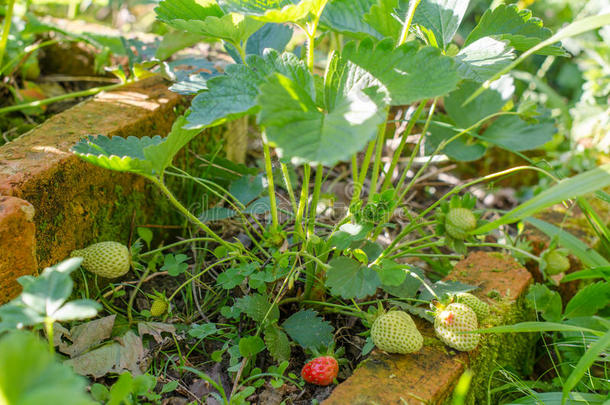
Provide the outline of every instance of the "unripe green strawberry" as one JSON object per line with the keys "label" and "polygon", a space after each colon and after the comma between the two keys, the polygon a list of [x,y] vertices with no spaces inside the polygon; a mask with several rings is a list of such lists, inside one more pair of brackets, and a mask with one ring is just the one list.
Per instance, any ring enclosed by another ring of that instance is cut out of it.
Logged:
{"label": "unripe green strawberry", "polygon": [[465,208],[451,208],[446,216],[445,227],[448,234],[455,239],[465,239],[468,237],[468,233],[476,228],[476,218],[470,210]]}
{"label": "unripe green strawberry", "polygon": [[411,317],[405,311],[391,311],[378,317],[374,322],[371,329],[371,337],[375,345],[381,350],[391,353],[410,353],[419,351],[423,344],[423,338]]}
{"label": "unripe green strawberry", "polygon": [[129,251],[127,247],[120,243],[111,241],[95,243],[84,249],[72,251],[71,257],[83,257],[82,267],[91,272],[105,278],[116,278],[124,275],[129,271],[131,259]]}
{"label": "unripe green strawberry", "polygon": [[546,269],[547,274],[551,275],[555,275],[569,270],[570,266],[570,262],[568,258],[560,252],[553,250],[547,254],[544,258],[546,262]]}
{"label": "unripe green strawberry", "polygon": [[154,317],[159,317],[163,315],[167,312],[169,306],[167,301],[160,298],[155,298],[155,299],[152,304],[150,310],[151,315]]}
{"label": "unripe green strawberry", "polygon": [[453,348],[460,351],[470,351],[476,349],[480,339],[480,334],[460,334],[460,332],[472,331],[478,329],[477,317],[475,313],[471,308],[464,304],[456,303],[452,303],[436,314],[434,323],[434,327],[437,335],[444,343]]}
{"label": "unripe green strawberry", "polygon": [[479,322],[488,316],[490,312],[490,308],[488,304],[484,302],[477,297],[469,293],[457,293],[454,300],[458,303],[464,304],[471,308],[475,313]]}

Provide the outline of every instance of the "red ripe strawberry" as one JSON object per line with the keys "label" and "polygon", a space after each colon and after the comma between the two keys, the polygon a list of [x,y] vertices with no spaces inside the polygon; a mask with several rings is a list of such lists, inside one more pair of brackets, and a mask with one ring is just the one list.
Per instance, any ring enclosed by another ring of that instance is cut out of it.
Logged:
{"label": "red ripe strawberry", "polygon": [[306,382],[322,386],[326,386],[332,384],[338,373],[338,362],[333,356],[320,356],[306,363],[301,372],[301,375]]}

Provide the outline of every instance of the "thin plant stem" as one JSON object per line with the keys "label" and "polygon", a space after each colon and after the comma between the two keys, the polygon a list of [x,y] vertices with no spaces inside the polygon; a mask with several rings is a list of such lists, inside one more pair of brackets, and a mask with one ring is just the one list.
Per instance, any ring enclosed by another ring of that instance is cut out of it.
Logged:
{"label": "thin plant stem", "polygon": [[322,165],[320,163],[316,168],[316,174],[314,182],[314,186],[310,208],[308,223],[308,233],[313,234],[315,230],[314,228],[315,220],[317,212],[317,207],[320,196],[324,170]]}
{"label": "thin plant stem", "polygon": [[127,311],[128,323],[130,327],[133,323],[133,319],[132,310],[134,301],[137,294],[142,284],[154,266],[154,262],[151,262],[143,273],[131,294],[128,302]]}
{"label": "thin plant stem", "polygon": [[207,273],[211,269],[220,264],[234,259],[231,257],[227,257],[217,261],[204,269],[200,272],[192,276],[186,280],[168,297],[168,301],[172,301],[173,299],[178,293],[183,288],[188,285],[193,281]]}
{"label": "thin plant stem", "polygon": [[[385,143],[386,121],[379,125],[379,126],[375,156],[371,177],[371,181],[369,194],[374,194],[377,189],[377,183],[379,175],[379,171],[381,164],[381,160]],[[389,107],[386,107],[385,112],[386,117],[389,112]]]}
{"label": "thin plant stem", "polygon": [[207,237],[197,237],[193,238],[187,239],[180,241],[152,250],[139,254],[140,257],[144,257],[153,254],[169,249],[185,244],[202,241],[203,242],[215,241],[215,239]]}
{"label": "thin plant stem", "polygon": [[17,111],[27,108],[43,106],[57,102],[75,98],[95,95],[103,91],[109,91],[123,86],[127,83],[118,83],[111,85],[93,88],[85,90],[48,98],[27,103],[19,104],[0,108],[0,115],[10,112]]}
{"label": "thin plant stem", "polygon": [[[414,127],[424,109],[427,99],[420,102],[418,107],[411,118],[404,133],[402,134],[399,146],[397,148],[394,152],[391,164],[385,176],[384,182],[380,191],[384,191],[391,186],[391,176],[397,165],[403,150],[406,144],[407,139]],[[407,173],[412,164],[414,156],[412,156],[408,163],[408,166],[405,170]],[[418,147],[414,148],[414,152],[417,153]]]}
{"label": "thin plant stem", "polygon": [[309,164],[305,164],[303,167],[303,178],[301,188],[301,193],[299,201],[296,215],[295,220],[295,231],[299,233],[304,241],[306,237],[304,230],[302,226],[302,219],[306,208],[308,196],[309,180],[311,168]]}
{"label": "thin plant stem", "polygon": [[279,230],[279,224],[277,207],[275,191],[273,173],[270,151],[268,143],[263,139],[263,147],[265,164],[265,168],[267,177],[268,185],[268,192],[269,196],[270,208],[272,219],[272,225],[274,230]]}
{"label": "thin plant stem", "polygon": [[496,243],[465,243],[465,246],[474,247],[494,247],[504,249],[511,250],[518,253],[523,255],[535,261],[540,262],[540,257],[534,255],[526,251],[519,248],[513,246]]}
{"label": "thin plant stem", "polygon": [[414,0],[410,2],[410,3],[406,18],[403,24],[402,30],[398,41],[396,46],[399,46],[406,42],[412,20],[414,16],[416,9],[419,4],[421,0]]}
{"label": "thin plant stem", "polygon": [[49,352],[52,354],[56,353],[55,352],[54,345],[54,331],[53,329],[54,319],[53,319],[49,317],[45,317],[44,321],[44,325],[45,331],[47,335]]}
{"label": "thin plant stem", "polygon": [[[414,160],[415,156],[418,152],[425,137],[431,120],[435,110],[437,99],[434,99],[429,111],[427,120],[423,127],[421,135],[417,142],[416,146],[413,150],[411,157],[407,166],[396,188],[400,190],[408,172]],[[406,195],[416,181],[429,165],[432,159],[429,159],[411,180],[411,181],[407,186],[404,191],[401,192],[400,197],[395,201],[400,202]]]}
{"label": "thin plant stem", "polygon": [[2,31],[2,35],[0,38],[0,66],[2,66],[3,57],[6,51],[9,33],[10,31],[15,0],[8,0],[5,13]]}
{"label": "thin plant stem", "polygon": [[[499,177],[517,172],[523,170],[535,170],[551,177],[554,177],[545,170],[534,166],[521,166],[512,168],[478,178],[470,182],[455,187],[440,198],[419,214],[415,219],[416,222],[421,219],[426,215],[433,210],[445,200],[449,197],[459,192],[464,189],[477,184],[483,182]],[[408,226],[396,236],[393,241],[384,251],[380,256],[381,257],[394,250],[396,246],[411,230]]]}
{"label": "thin plant stem", "polygon": [[354,190],[352,196],[350,205],[353,204],[360,199],[360,196],[368,170],[368,169],[375,145],[375,141],[371,141],[369,144],[365,153],[365,156],[360,170],[358,179],[354,185]]}
{"label": "thin plant stem", "polygon": [[211,229],[195,216],[185,207],[180,203],[161,180],[153,177],[148,177],[150,181],[152,181],[177,209],[188,219],[213,238],[218,243],[230,250],[239,250],[238,246],[234,243],[230,243],[224,240]]}
{"label": "thin plant stem", "polygon": [[285,186],[288,193],[293,211],[295,215],[297,211],[297,205],[295,196],[292,184],[290,178],[287,165],[283,163],[280,163],[282,173]]}

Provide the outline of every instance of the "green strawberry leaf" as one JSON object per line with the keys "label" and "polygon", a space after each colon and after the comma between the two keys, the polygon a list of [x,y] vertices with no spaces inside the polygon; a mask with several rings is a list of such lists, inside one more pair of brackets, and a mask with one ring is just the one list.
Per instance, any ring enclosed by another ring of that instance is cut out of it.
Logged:
{"label": "green strawberry leaf", "polygon": [[[485,154],[487,147],[473,139],[465,134],[445,145],[439,152],[446,155],[452,159],[458,161],[473,161],[479,159]],[[426,138],[425,142],[426,153],[432,154],[443,141],[448,141],[461,131],[450,123],[438,121],[430,123],[429,130],[429,134]]]}
{"label": "green strawberry leaf", "polygon": [[179,150],[198,134],[200,130],[185,129],[186,118],[182,116],[175,121],[169,134],[164,138],[157,136],[151,138],[147,137],[137,138],[132,136],[125,138],[117,136],[111,138],[101,135],[96,137],[90,136],[82,140],[72,148],[72,151],[84,160],[107,169],[124,172],[129,172],[147,176],[159,175],[168,167]]}
{"label": "green strawberry leaf", "polygon": [[417,7],[413,20],[414,23],[421,25],[427,29],[432,31],[440,48],[444,50],[449,45],[457,30],[463,18],[470,0],[422,0]]}
{"label": "green strawberry leaf", "polygon": [[159,2],[158,6],[155,9],[158,19],[171,26],[173,21],[178,20],[198,20],[203,21],[209,17],[221,17],[226,14],[223,11],[214,0],[164,0]]}
{"label": "green strawberry leaf", "polygon": [[229,190],[230,194],[238,201],[245,206],[247,205],[262,194],[265,188],[263,181],[263,175],[260,174],[256,176],[247,175],[243,176],[231,183]]}
{"label": "green strawberry leaf", "polygon": [[379,126],[385,119],[382,95],[371,89],[362,89],[360,81],[351,81],[347,79],[357,74],[354,64],[340,66],[326,76],[331,81],[337,79],[341,84],[335,93],[326,98],[327,111],[319,111],[310,88],[305,88],[290,78],[280,74],[271,75],[260,88],[261,92],[258,102],[261,107],[258,122],[265,128],[267,138],[271,144],[277,148],[282,157],[289,158],[296,164],[304,162],[317,163],[331,166],[359,151],[376,135]]}
{"label": "green strawberry leaf", "polygon": [[397,263],[390,260],[385,259],[380,262],[379,267],[377,271],[381,282],[383,286],[399,286],[405,281],[407,274],[404,270],[405,266]]}
{"label": "green strawberry leaf", "polygon": [[31,332],[16,331],[1,337],[0,342],[0,396],[3,404],[35,405],[40,404],[93,405],[97,403],[90,398],[86,390],[87,382],[85,378],[76,375],[70,367],[59,362],[48,350],[47,346]]}
{"label": "green strawberry leaf", "polygon": [[[506,5],[502,4],[492,10],[488,10],[484,13],[476,27],[471,32],[468,36],[465,42],[466,47],[481,38],[491,36],[499,40],[508,40],[512,47],[519,51],[525,51],[551,36],[551,32],[548,28],[544,28],[541,20],[533,17],[531,11],[527,10],[519,10],[516,5]],[[537,52],[538,54],[562,56],[567,55],[560,45],[552,45],[543,48]]]}
{"label": "green strawberry leaf", "polygon": [[587,317],[595,315],[601,309],[607,307],[610,302],[610,283],[608,282],[601,281],[594,284],[590,284],[583,288],[570,300],[566,306],[563,317],[569,319],[579,317]]}
{"label": "green strawberry leaf", "polygon": [[265,77],[274,72],[278,72],[295,80],[313,93],[313,79],[304,64],[294,54],[288,53],[280,54],[274,50],[268,50],[263,56],[253,55],[247,56],[247,65],[237,64],[227,66],[224,75],[215,77],[207,81],[208,91],[203,91],[194,98],[191,105],[191,113],[187,116],[188,123],[186,128],[200,128],[218,125],[230,120],[249,114],[257,112],[260,107],[257,103],[257,98],[260,84],[264,82]]}
{"label": "green strawberry leaf", "polygon": [[378,32],[384,37],[388,37],[397,40],[401,32],[404,18],[406,10],[399,10],[400,0],[378,0],[369,9],[368,13],[364,14],[363,21],[365,22]]}
{"label": "green strawberry leaf", "polygon": [[525,121],[518,117],[514,116],[501,116],[496,119],[479,138],[494,144],[510,151],[522,151],[534,149],[542,145],[551,140],[556,130],[554,123],[549,120],[542,121],[536,124],[532,124]]}
{"label": "green strawberry leaf", "polygon": [[100,304],[90,299],[78,299],[66,303],[55,312],[52,317],[58,321],[70,321],[91,318],[95,317],[98,312],[102,308]]}
{"label": "green strawberry leaf", "polygon": [[513,49],[507,45],[506,41],[499,41],[491,37],[484,37],[478,39],[462,49],[455,57],[457,64],[457,69],[461,77],[479,82],[484,82],[509,64],[516,56]]}
{"label": "green strawberry leaf", "polygon": [[375,0],[333,0],[327,4],[321,16],[320,23],[323,27],[339,33],[360,39],[370,36],[380,39],[384,37],[381,34],[363,20],[362,16],[367,13],[376,2]]}
{"label": "green strawberry leaf", "polygon": [[222,39],[233,44],[239,44],[247,40],[253,34],[262,27],[264,23],[242,15],[234,13],[230,13],[219,17],[211,16],[202,21],[193,19],[183,20],[180,19],[172,20],[171,25],[178,29],[208,37]]}
{"label": "green strawberry leaf", "polygon": [[264,322],[273,322],[279,320],[279,310],[277,306],[269,302],[266,296],[259,294],[254,294],[245,296],[236,300],[235,307],[252,319],[256,322],[260,323]]}
{"label": "green strawberry leaf", "polygon": [[359,43],[353,42],[346,44],[341,54],[341,58],[350,62],[360,69],[359,74],[363,80],[368,80],[370,84],[379,86],[381,90],[389,94],[391,105],[406,105],[422,99],[435,97],[444,95],[455,89],[460,78],[457,71],[457,67],[452,58],[442,55],[439,49],[428,46],[420,47],[418,43],[414,41],[406,43],[395,49],[393,39],[378,41],[367,38]]}
{"label": "green strawberry leaf", "polygon": [[373,294],[381,284],[380,278],[375,270],[371,269],[348,257],[341,256],[335,257],[329,262],[330,268],[327,272],[326,286],[331,289],[332,295],[338,295],[345,299],[358,298],[363,298]]}
{"label": "green strawberry leaf", "polygon": [[288,361],[290,358],[290,340],[284,331],[276,324],[272,324],[267,326],[264,331],[264,341],[269,353],[277,362]]}
{"label": "green strawberry leaf", "polygon": [[[409,275],[405,270],[406,265],[402,265],[401,272],[406,275],[406,276],[400,284],[396,285],[392,285],[384,283],[382,285],[382,289],[392,295],[401,298],[414,298],[422,285],[421,281],[417,278],[412,276],[409,272]],[[409,268],[408,270],[422,278],[424,277],[424,270],[417,268]]]}
{"label": "green strawberry leaf", "polygon": [[[271,48],[279,52],[283,52],[293,35],[293,30],[288,24],[283,24],[267,23],[248,38],[245,50],[246,55],[256,54],[255,55],[264,56],[264,49]],[[235,46],[229,43],[224,45],[227,51],[235,61],[237,63],[243,63],[241,56]]]}
{"label": "green strawberry leaf", "polygon": [[515,90],[514,82],[511,76],[504,76],[499,79],[491,83],[489,87],[480,95],[472,101],[468,108],[463,108],[462,104],[480,85],[477,83],[469,80],[463,81],[457,89],[444,98],[445,108],[451,118],[458,128],[467,128],[487,117],[500,111],[508,102],[511,98]]}
{"label": "green strawberry leaf", "polygon": [[145,147],[161,143],[164,139],[159,136],[138,138],[131,136],[124,138],[117,136],[110,138],[103,135],[94,136],[90,135],[82,140],[72,148],[72,151],[82,159],[88,162],[106,169],[122,172],[128,172],[138,174],[145,176],[151,176],[155,175],[151,162],[146,159],[144,152]]}
{"label": "green strawberry leaf", "polygon": [[290,316],[282,325],[284,329],[292,339],[305,349],[319,349],[328,347],[333,341],[333,328],[330,323],[326,322],[322,318],[318,316],[317,312],[311,309],[302,310]]}
{"label": "green strawberry leaf", "polygon": [[155,10],[159,19],[174,28],[203,36],[222,39],[234,44],[239,44],[245,41],[264,24],[259,21],[256,21],[243,15],[226,13],[213,0],[205,0],[201,2],[197,2],[194,0],[163,0]]}
{"label": "green strawberry leaf", "polygon": [[530,288],[525,298],[532,304],[534,309],[541,314],[544,319],[551,322],[561,321],[562,305],[561,297],[558,292],[550,290],[545,284],[533,284]]}
{"label": "green strawberry leaf", "polygon": [[310,13],[314,14],[318,14],[326,2],[326,0],[234,0],[219,0],[219,4],[227,11],[236,12],[251,16],[261,21],[278,23],[291,22],[296,22],[305,19]]}

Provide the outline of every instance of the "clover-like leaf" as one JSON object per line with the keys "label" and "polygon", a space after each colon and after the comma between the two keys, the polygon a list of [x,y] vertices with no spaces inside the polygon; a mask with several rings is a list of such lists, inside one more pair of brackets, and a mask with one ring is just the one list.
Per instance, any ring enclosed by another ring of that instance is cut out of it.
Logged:
{"label": "clover-like leaf", "polygon": [[332,295],[338,295],[345,299],[358,298],[363,298],[373,294],[381,284],[379,277],[376,271],[348,257],[340,256],[332,259],[329,263],[331,267],[327,272],[326,286],[331,289]]}
{"label": "clover-like leaf", "polygon": [[319,349],[327,347],[333,342],[333,328],[331,324],[318,316],[317,312],[311,309],[298,311],[289,317],[282,325],[284,329],[292,339],[298,343],[302,347],[306,349]]}
{"label": "clover-like leaf", "polygon": [[413,20],[417,24],[421,25],[433,32],[437,42],[440,48],[445,49],[454,36],[463,18],[470,0],[422,0],[417,7]]}
{"label": "clover-like leaf", "polygon": [[[541,20],[532,16],[531,11],[526,9],[520,11],[516,5],[506,5],[502,4],[492,10],[490,9],[484,13],[476,27],[471,32],[468,36],[465,42],[466,46],[481,38],[485,37],[492,36],[499,40],[508,40],[511,46],[519,51],[524,51],[532,47],[551,36],[551,31],[544,27]],[[537,52],[538,54],[562,56],[566,55],[565,51],[558,45],[551,45],[543,48]]]}
{"label": "clover-like leaf", "polygon": [[293,54],[289,53],[280,54],[274,50],[267,50],[263,56],[253,55],[247,56],[247,65],[237,64],[227,66],[224,75],[215,77],[207,81],[208,91],[203,91],[194,98],[191,105],[191,113],[187,116],[188,123],[186,128],[200,128],[222,124],[223,122],[249,114],[257,112],[259,108],[256,99],[259,93],[259,87],[266,77],[273,72],[279,72],[297,81],[303,86],[313,92],[313,79],[307,70],[304,63]]}
{"label": "clover-like leaf", "polygon": [[491,77],[509,64],[515,57],[512,47],[508,46],[506,41],[500,41],[490,37],[484,37],[476,40],[459,51],[455,58],[458,65],[457,68],[459,73],[463,78],[473,80],[479,82],[483,82]]}

